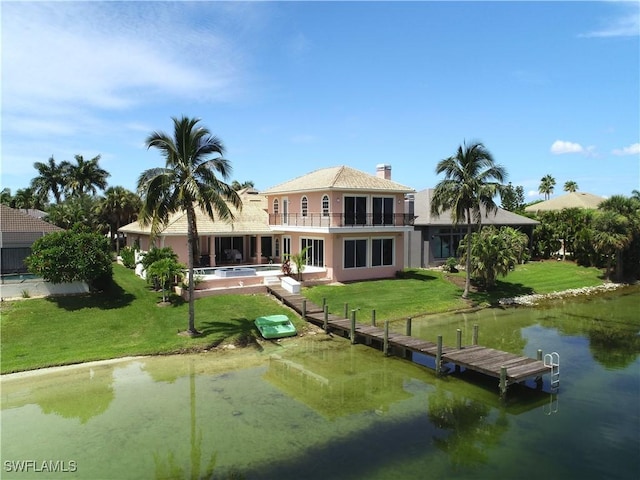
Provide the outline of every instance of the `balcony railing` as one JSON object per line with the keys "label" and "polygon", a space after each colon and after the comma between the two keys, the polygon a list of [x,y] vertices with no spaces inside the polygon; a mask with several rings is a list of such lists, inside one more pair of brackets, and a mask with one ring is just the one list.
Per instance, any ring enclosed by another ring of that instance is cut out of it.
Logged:
{"label": "balcony railing", "polygon": [[290,214],[269,214],[269,225],[276,226],[308,227],[313,228],[344,227],[392,227],[413,225],[414,216],[409,214],[333,214],[311,213],[304,215],[300,213],[292,213]]}

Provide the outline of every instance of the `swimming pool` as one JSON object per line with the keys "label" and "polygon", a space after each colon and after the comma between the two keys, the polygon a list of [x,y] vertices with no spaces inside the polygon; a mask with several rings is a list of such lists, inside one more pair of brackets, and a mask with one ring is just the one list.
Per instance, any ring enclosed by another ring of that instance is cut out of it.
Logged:
{"label": "swimming pool", "polygon": [[0,283],[5,284],[22,283],[32,281],[38,281],[43,279],[35,274],[27,273],[12,273],[10,274],[4,274],[0,275]]}
{"label": "swimming pool", "polygon": [[194,275],[201,278],[203,280],[218,278],[246,276],[263,276],[277,274],[281,273],[281,264],[260,264],[256,265],[240,265],[231,267],[227,266],[221,267],[210,267],[194,268]]}

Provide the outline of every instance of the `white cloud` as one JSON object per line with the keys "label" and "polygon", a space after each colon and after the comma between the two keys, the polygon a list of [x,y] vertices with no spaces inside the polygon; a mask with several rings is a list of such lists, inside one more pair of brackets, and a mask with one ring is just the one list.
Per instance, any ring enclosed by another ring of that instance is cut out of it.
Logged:
{"label": "white cloud", "polygon": [[146,101],[160,101],[166,96],[193,100],[225,100],[234,95],[241,81],[237,58],[232,58],[234,46],[213,27],[206,29],[186,25],[170,4],[135,2],[113,5],[97,3],[25,3],[4,4],[2,21],[3,37],[3,111],[37,116],[44,111],[61,111],[71,104],[82,110],[121,110]]}
{"label": "white cloud", "polygon": [[[575,153],[581,153],[585,152],[584,147],[577,143],[566,141],[556,140],[552,145],[550,149],[551,153],[558,155],[560,154]],[[593,150],[593,147],[589,147],[590,150]]]}
{"label": "white cloud", "polygon": [[620,37],[640,36],[640,14],[638,2],[614,2],[621,8],[625,10],[617,16],[618,17],[606,19],[602,28],[579,35],[580,37],[593,38]]}
{"label": "white cloud", "polygon": [[636,155],[640,154],[640,143],[636,143],[631,145],[630,145],[621,149],[615,149],[611,152],[615,155],[622,156],[632,155]]}

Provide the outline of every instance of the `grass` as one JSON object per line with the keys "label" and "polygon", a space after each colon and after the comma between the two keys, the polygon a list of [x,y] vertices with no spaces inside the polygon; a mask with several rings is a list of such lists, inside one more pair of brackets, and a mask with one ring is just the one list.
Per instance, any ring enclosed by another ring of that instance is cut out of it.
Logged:
{"label": "grass", "polygon": [[[461,299],[464,283],[465,273],[448,274],[435,270],[411,270],[404,271],[401,279],[380,280],[339,285],[318,286],[304,290],[304,295],[320,306],[325,297],[330,312],[336,314],[344,314],[344,303],[349,303],[349,309],[359,309],[357,316],[361,321],[368,321],[371,317],[371,311],[376,309],[376,318],[390,320],[455,310],[472,306]],[[496,304],[500,298],[510,297],[534,293],[547,293],[581,287],[598,285],[603,282],[600,269],[580,267],[570,262],[549,262],[533,262],[518,266],[514,271],[497,282],[497,288],[489,292],[473,291],[469,297],[471,302],[477,304]]]}
{"label": "grass", "polygon": [[2,350],[0,372],[5,373],[52,366],[133,355],[159,354],[179,352],[209,348],[223,341],[250,342],[259,334],[252,321],[257,317],[266,314],[285,314],[300,327],[303,323],[288,310],[264,295],[239,296],[235,295],[208,297],[196,301],[196,326],[204,335],[194,338],[179,336],[177,332],[186,330],[188,319],[188,304],[179,297],[174,297],[174,305],[166,307],[157,306],[162,293],[151,291],[145,282],[123,267],[114,264],[114,288],[103,294],[22,300],[2,303],[0,339]]}
{"label": "grass", "polygon": [[[162,294],[150,290],[146,283],[122,266],[114,265],[114,287],[108,292],[101,294],[3,302],[1,309],[1,374],[38,368],[134,355],[163,354],[207,349],[225,341],[243,344],[252,342],[259,334],[252,322],[256,317],[267,314],[286,314],[299,328],[305,324],[288,310],[264,295],[227,295],[203,298],[196,301],[196,327],[204,334],[196,339],[176,335],[187,328],[188,305],[177,296],[172,306],[157,307]],[[454,310],[469,307],[469,302],[460,299],[465,273],[451,275],[431,270],[408,270],[398,279],[361,282],[338,286],[318,286],[304,289],[304,295],[319,305],[325,297],[332,313],[343,314],[345,302],[349,304],[349,309],[359,309],[357,319],[366,323],[375,308],[377,319],[391,320]],[[602,284],[600,270],[580,267],[571,262],[549,262],[520,265],[505,278],[500,280],[496,290],[491,292],[472,292],[470,300],[476,303],[495,303],[499,298],[530,293],[541,293]]]}

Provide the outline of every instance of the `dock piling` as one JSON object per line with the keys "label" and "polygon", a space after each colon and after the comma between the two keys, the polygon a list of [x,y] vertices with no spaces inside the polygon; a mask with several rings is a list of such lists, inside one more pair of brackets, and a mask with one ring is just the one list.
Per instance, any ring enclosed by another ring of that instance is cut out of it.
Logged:
{"label": "dock piling", "polygon": [[383,351],[385,356],[389,356],[389,322],[388,320],[384,322],[384,327],[383,346]]}
{"label": "dock piling", "polygon": [[350,340],[352,345],[356,343],[356,310],[352,308],[351,313],[350,334]]}
{"label": "dock piling", "polygon": [[437,338],[437,346],[436,361],[435,368],[437,377],[438,376],[440,376],[441,372],[442,353],[443,345],[443,339],[442,335],[438,335]]}
{"label": "dock piling", "polygon": [[472,345],[477,346],[478,344],[478,334],[479,326],[478,324],[474,324],[473,326]]}
{"label": "dock piling", "polygon": [[406,336],[411,336],[412,328],[412,318],[410,317],[408,317],[406,321]]}

